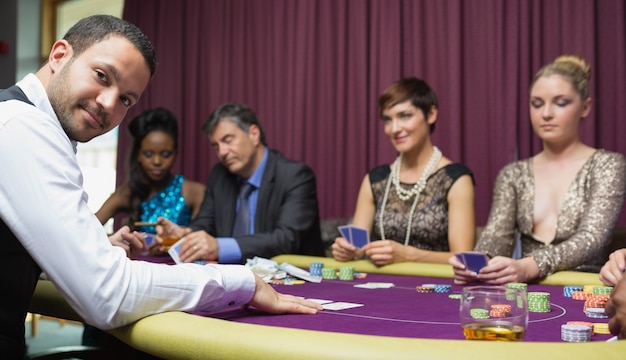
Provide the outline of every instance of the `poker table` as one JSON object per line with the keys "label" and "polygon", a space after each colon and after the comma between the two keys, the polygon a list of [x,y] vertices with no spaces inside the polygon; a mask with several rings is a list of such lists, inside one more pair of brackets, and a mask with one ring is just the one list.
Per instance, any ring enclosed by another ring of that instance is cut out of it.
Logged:
{"label": "poker table", "polygon": [[[350,281],[328,280],[300,285],[274,285],[277,290],[304,297],[364,304],[360,307],[337,311],[325,310],[315,315],[268,315],[251,310],[231,309],[213,314],[192,314],[172,312],[150,316],[130,325],[109,332],[134,348],[168,359],[240,359],[244,358],[305,359],[433,358],[480,359],[501,357],[509,359],[546,358],[585,358],[622,359],[626,353],[626,341],[604,342],[610,335],[596,334],[588,343],[568,343],[560,341],[560,325],[570,320],[582,320],[605,323],[607,319],[585,319],[581,302],[562,296],[563,285],[600,285],[597,274],[570,272],[561,272],[550,276],[540,283],[529,285],[529,291],[546,291],[551,293],[551,313],[531,313],[527,332],[524,342],[465,341],[458,321],[458,300],[450,299],[447,293],[418,293],[414,288],[425,283],[452,284],[452,271],[449,265],[407,263],[377,267],[365,260],[343,263],[336,262],[332,259],[292,255],[282,255],[273,259],[279,263],[286,262],[305,269],[312,262],[323,262],[326,267],[354,266],[356,271],[368,274],[365,278]],[[49,282],[40,281],[31,308],[32,312],[75,319]],[[392,282],[394,286],[388,289],[368,289],[354,288],[355,283]],[[459,293],[462,287],[452,285],[452,293]],[[57,303],[49,302],[56,297]]]}

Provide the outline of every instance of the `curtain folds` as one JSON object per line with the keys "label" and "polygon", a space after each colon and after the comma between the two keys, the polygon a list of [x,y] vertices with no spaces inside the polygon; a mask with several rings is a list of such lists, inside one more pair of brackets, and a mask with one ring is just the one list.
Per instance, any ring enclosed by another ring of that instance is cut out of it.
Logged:
{"label": "curtain folds", "polygon": [[[432,140],[448,157],[469,166],[475,174],[477,225],[486,223],[496,174],[508,162],[536,154],[542,145],[531,129],[528,112],[528,86],[536,70],[562,53],[579,53],[592,63],[593,112],[581,125],[582,140],[590,145],[626,154],[624,113],[626,105],[626,9],[622,0],[471,0],[178,0],[125,0],[124,18],[140,26],[155,45],[159,60],[158,71],[140,103],[129,111],[128,119],[147,108],[163,106],[177,114],[182,124],[180,152],[175,170],[202,183],[217,160],[208,140],[199,130],[213,108],[225,102],[246,102],[261,118],[269,145],[296,160],[307,162],[316,172],[322,219],[353,215],[359,185],[369,168],[393,161],[396,153],[383,133],[376,103],[378,95],[392,82],[407,75],[425,79],[435,89],[440,101],[440,115]],[[119,140],[118,183],[125,178],[130,141],[123,122]]]}

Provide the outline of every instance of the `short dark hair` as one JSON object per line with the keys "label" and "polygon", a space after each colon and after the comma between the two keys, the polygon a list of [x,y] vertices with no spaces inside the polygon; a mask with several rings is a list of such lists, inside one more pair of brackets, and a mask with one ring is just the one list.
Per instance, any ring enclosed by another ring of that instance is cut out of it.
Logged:
{"label": "short dark hair", "polygon": [[[430,111],[433,106],[438,107],[438,102],[436,94],[428,84],[424,80],[413,77],[409,77],[398,80],[388,87],[379,97],[378,104],[381,118],[384,110],[403,102],[410,100],[413,106],[420,109],[423,113],[426,120]],[[435,124],[430,124],[430,133],[434,132]]]}
{"label": "short dark hair", "polygon": [[251,108],[244,104],[240,103],[227,103],[219,106],[211,113],[202,127],[202,130],[209,138],[217,126],[221,121],[231,121],[237,125],[242,130],[247,134],[251,125],[256,125],[260,131],[260,141],[265,147],[267,145],[263,128],[257,116]]}
{"label": "short dark hair", "polygon": [[135,46],[139,50],[150,70],[151,76],[156,72],[157,62],[155,49],[152,44],[139,28],[132,23],[110,15],[94,15],[82,19],[72,26],[67,32],[63,38],[72,46],[75,56],[79,55],[88,48],[96,43],[106,39],[113,35],[121,36],[125,38]]}

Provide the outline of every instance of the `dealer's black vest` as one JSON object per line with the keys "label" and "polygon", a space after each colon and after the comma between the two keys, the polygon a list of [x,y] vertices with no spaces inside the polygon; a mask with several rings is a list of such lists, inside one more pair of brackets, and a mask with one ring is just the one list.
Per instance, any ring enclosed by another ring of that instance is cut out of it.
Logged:
{"label": "dealer's black vest", "polygon": [[[38,266],[0,216],[0,286],[2,286],[2,293],[0,297],[0,356],[5,359],[26,359],[25,351],[24,328],[26,314],[41,271]],[[33,105],[18,86],[14,86],[8,89],[0,90],[0,101],[16,99]],[[0,156],[11,156],[2,153]],[[42,238],[47,235],[41,234]]]}

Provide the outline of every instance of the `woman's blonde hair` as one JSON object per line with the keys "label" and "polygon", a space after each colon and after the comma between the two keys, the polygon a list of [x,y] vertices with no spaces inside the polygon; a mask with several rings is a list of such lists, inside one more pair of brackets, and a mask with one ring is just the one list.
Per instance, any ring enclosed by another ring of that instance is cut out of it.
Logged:
{"label": "woman's blonde hair", "polygon": [[539,78],[554,75],[559,75],[569,79],[573,87],[579,94],[583,100],[590,98],[589,87],[589,83],[591,76],[591,68],[588,62],[582,56],[570,54],[565,54],[556,58],[553,63],[548,64],[541,68],[536,74],[531,84],[531,88]]}

